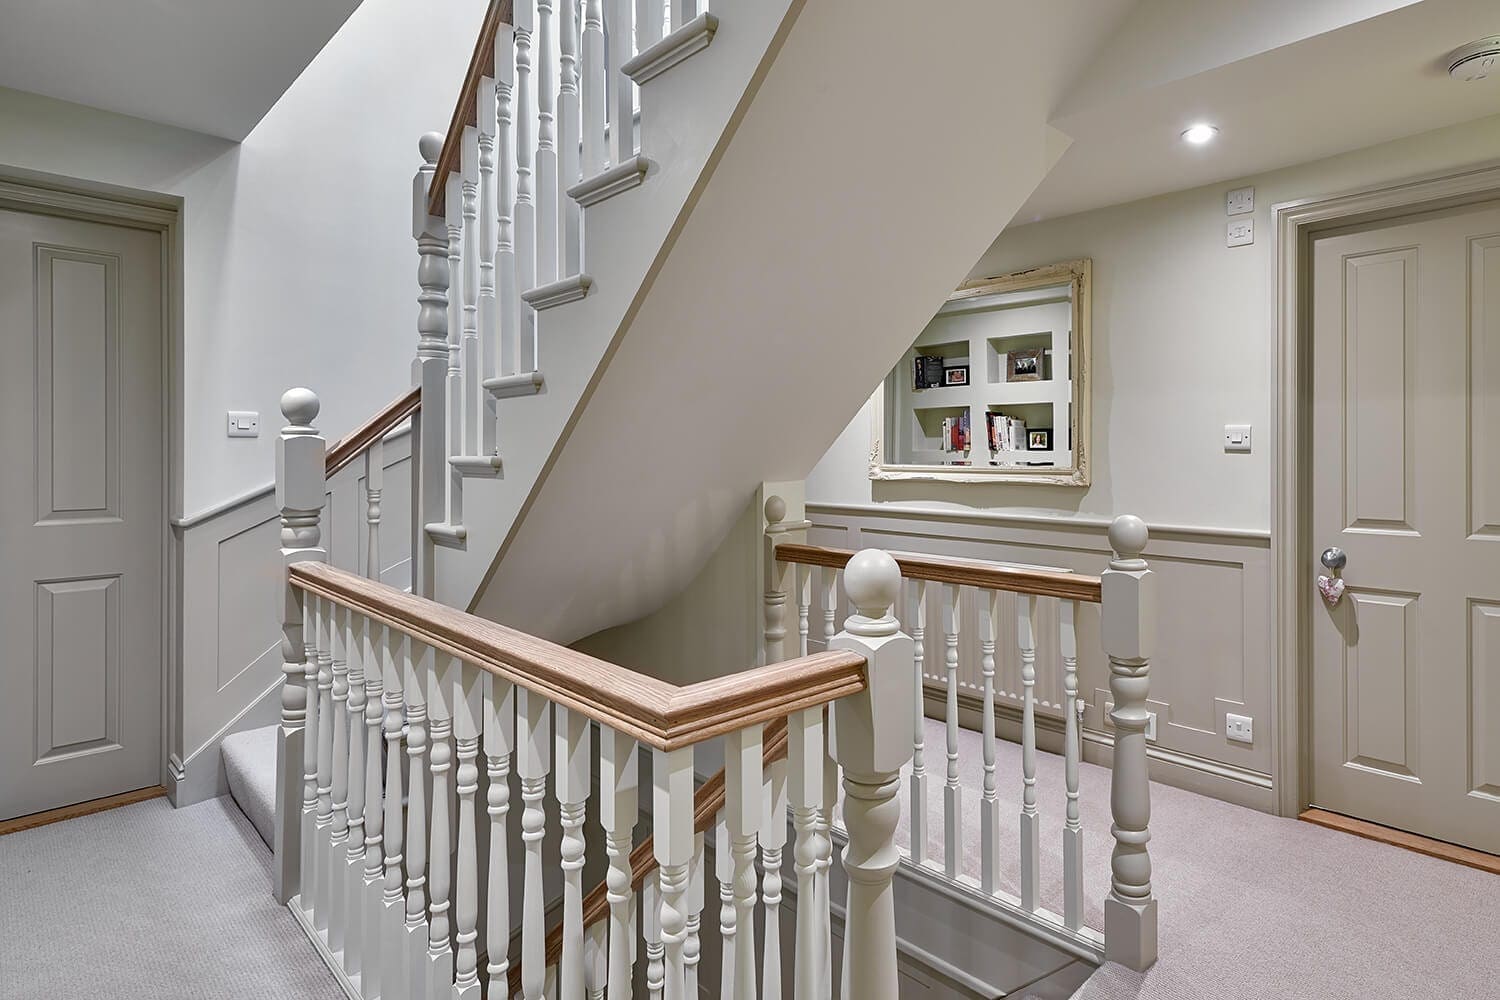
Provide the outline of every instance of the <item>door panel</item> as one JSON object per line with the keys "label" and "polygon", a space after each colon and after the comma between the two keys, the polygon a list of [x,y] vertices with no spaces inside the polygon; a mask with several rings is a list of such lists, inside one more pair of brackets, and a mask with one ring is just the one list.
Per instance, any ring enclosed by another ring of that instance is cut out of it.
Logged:
{"label": "door panel", "polygon": [[1326,545],[1346,551],[1344,599],[1332,609],[1311,593],[1313,802],[1323,808],[1491,852],[1500,852],[1500,797],[1493,794],[1500,771],[1500,665],[1500,547],[1500,268],[1500,209],[1493,204],[1356,227],[1320,236],[1314,244],[1311,430],[1312,550],[1305,555],[1308,575],[1325,572],[1317,557]]}
{"label": "door panel", "polygon": [[0,673],[0,819],[158,783],[160,777],[164,504],[161,240],[155,232],[0,209],[0,325],[13,363],[0,367],[0,458],[8,473],[0,479],[0,625],[7,638]]}

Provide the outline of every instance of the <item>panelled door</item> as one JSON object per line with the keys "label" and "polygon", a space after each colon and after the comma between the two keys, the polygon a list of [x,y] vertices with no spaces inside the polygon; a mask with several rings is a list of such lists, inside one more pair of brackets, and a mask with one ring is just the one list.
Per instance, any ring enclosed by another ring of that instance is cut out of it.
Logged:
{"label": "panelled door", "polygon": [[0,385],[0,657],[0,819],[160,783],[164,502],[161,234],[156,232],[0,209],[0,328],[5,350]]}
{"label": "panelled door", "polygon": [[[1312,519],[1308,572],[1341,577],[1345,590],[1334,608],[1311,588],[1313,803],[1319,807],[1473,848],[1500,854],[1500,205],[1492,203],[1337,232],[1318,239],[1314,247],[1311,457]],[[1344,551],[1341,575],[1320,565],[1325,547]]]}

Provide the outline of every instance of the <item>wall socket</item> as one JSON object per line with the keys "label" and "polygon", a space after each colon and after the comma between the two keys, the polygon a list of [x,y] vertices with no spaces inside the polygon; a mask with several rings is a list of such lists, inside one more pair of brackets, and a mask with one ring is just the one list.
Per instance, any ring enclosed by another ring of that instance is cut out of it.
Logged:
{"label": "wall socket", "polygon": [[1249,744],[1253,743],[1253,718],[1226,712],[1226,738],[1232,741]]}
{"label": "wall socket", "polygon": [[1226,236],[1226,246],[1230,248],[1254,244],[1254,227],[1253,218],[1232,219],[1227,225]]}
{"label": "wall socket", "polygon": [[258,438],[259,430],[258,411],[228,411],[227,415],[226,432],[229,438]]}

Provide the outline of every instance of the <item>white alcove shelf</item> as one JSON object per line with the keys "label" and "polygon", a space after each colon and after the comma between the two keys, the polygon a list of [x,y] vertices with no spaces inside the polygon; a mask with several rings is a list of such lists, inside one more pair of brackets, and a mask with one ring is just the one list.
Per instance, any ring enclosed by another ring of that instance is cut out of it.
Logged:
{"label": "white alcove shelf", "polygon": [[[953,482],[1003,482],[1088,486],[1089,445],[1090,262],[1086,258],[964,284],[945,303],[874,394],[870,477],[879,480],[937,480]],[[946,375],[966,366],[967,383],[917,388],[913,362],[920,356],[940,357]],[[1025,424],[1027,438],[1018,449],[1003,439],[992,449],[987,414],[1005,427],[1005,418]],[[1009,379],[1014,352],[1038,351],[1039,377],[1033,380]],[[967,450],[944,446],[944,420],[960,421],[967,415],[969,431]],[[1031,431],[1048,431],[1048,447],[1031,440]]]}

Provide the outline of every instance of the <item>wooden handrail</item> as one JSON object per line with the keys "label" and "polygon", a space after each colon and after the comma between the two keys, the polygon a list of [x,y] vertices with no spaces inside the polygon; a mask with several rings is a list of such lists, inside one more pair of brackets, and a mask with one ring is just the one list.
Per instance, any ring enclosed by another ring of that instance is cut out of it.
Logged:
{"label": "wooden handrail", "polygon": [[331,477],[361,455],[375,442],[383,438],[392,430],[419,410],[421,405],[421,392],[419,387],[414,387],[391,402],[363,424],[331,446],[326,453],[325,476]]}
{"label": "wooden handrail", "polygon": [[513,0],[491,0],[462,85],[436,166],[428,196],[428,213],[440,217],[445,214],[445,192],[446,180],[450,173],[460,170],[463,133],[465,128],[477,125],[478,109],[478,91],[480,80],[493,72],[495,42],[500,26],[513,24]]}
{"label": "wooden handrail", "polygon": [[358,612],[427,645],[490,672],[655,749],[672,751],[756,724],[762,724],[863,691],[867,686],[865,657],[849,651],[823,652],[684,686],[678,686],[318,562],[300,562],[288,568],[289,585]]}
{"label": "wooden handrail", "polygon": [[[1094,603],[1101,602],[1101,577],[1042,570],[1018,568],[936,556],[891,553],[906,578]],[[775,547],[776,561],[806,565],[842,568],[855,553],[851,550],[795,543],[782,543]]]}
{"label": "wooden handrail", "polygon": [[[726,797],[726,771],[721,769],[696,790],[694,800],[694,833],[706,832],[714,826],[718,813],[724,808]],[[763,737],[762,767],[766,768],[786,758],[788,750],[788,733],[786,719],[774,720],[766,726]],[[646,879],[658,866],[654,853],[654,836],[648,836],[630,852],[631,887],[638,892]],[[601,880],[584,898],[582,908],[584,930],[609,916],[608,890],[607,881]],[[561,959],[563,930],[559,922],[553,926],[546,937],[544,967],[554,965]],[[521,989],[519,954],[512,954],[509,972],[509,990],[506,996],[513,996]]]}

